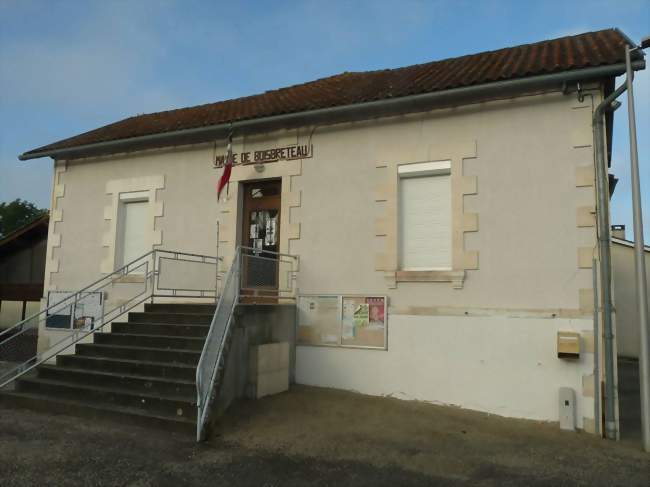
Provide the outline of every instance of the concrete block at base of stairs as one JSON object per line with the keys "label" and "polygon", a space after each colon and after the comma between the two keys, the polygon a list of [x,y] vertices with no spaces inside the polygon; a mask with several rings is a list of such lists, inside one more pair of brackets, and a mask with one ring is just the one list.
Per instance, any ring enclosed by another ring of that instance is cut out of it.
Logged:
{"label": "concrete block at base of stairs", "polygon": [[249,353],[250,361],[249,373],[252,374],[251,378],[260,373],[274,371],[284,369],[289,367],[289,351],[290,347],[288,342],[278,342],[252,346]]}
{"label": "concrete block at base of stairs", "polygon": [[289,382],[289,357],[290,347],[288,342],[279,342],[259,345],[250,347],[249,356],[248,385],[247,389],[248,397],[259,398],[267,395],[274,394],[288,390]]}
{"label": "concrete block at base of stairs", "polygon": [[289,387],[289,369],[287,368],[278,370],[260,373],[257,377],[257,380],[254,389],[255,398],[259,399],[262,397],[288,391]]}

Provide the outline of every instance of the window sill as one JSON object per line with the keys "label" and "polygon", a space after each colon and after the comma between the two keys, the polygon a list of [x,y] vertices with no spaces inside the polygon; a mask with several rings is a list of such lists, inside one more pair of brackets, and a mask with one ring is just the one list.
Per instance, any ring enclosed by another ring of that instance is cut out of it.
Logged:
{"label": "window sill", "polygon": [[465,271],[449,270],[451,271],[395,271],[395,282],[451,282],[453,287],[457,289],[462,289],[465,276]]}

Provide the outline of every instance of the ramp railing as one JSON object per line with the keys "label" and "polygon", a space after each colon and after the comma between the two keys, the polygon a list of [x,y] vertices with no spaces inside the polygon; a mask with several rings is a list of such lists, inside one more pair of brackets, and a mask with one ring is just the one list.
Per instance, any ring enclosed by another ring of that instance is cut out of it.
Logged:
{"label": "ramp railing", "polygon": [[295,282],[298,260],[295,256],[240,246],[236,250],[231,266],[226,276],[196,371],[197,401],[197,441],[203,441],[206,437],[215,400],[226,370],[226,363],[231,342],[235,310],[238,304],[279,304],[295,300],[296,293]]}
{"label": "ramp railing", "polygon": [[207,426],[209,422],[209,414],[216,395],[216,384],[222,377],[225,369],[226,351],[226,341],[231,332],[234,311],[239,299],[239,278],[241,265],[240,250],[237,249],[233,262],[226,276],[210,327],[196,371],[197,403],[197,441],[203,441],[207,435]]}
{"label": "ramp railing", "polygon": [[[107,328],[110,323],[128,311],[147,301],[154,302],[155,298],[205,298],[213,301],[217,299],[217,281],[218,261],[217,257],[181,252],[155,249],[145,254],[83,288],[74,292],[53,291],[49,293],[47,307],[0,333],[0,389],[34,368],[64,352],[96,332]],[[48,332],[39,338],[39,330]]]}

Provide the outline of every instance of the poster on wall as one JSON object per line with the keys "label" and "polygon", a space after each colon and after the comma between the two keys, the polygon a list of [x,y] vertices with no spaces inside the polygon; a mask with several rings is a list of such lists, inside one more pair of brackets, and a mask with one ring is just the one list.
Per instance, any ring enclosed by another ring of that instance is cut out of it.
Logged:
{"label": "poster on wall", "polygon": [[61,306],[47,312],[46,321],[46,328],[52,328],[74,330],[90,330],[94,328],[103,315],[103,292],[88,292],[80,293],[77,300],[69,299],[69,306],[62,302],[68,298],[76,293],[65,291],[48,291],[48,308],[52,307],[61,302]]}
{"label": "poster on wall", "polygon": [[386,348],[386,296],[342,296],[341,334],[341,345],[348,346],[376,348]]}
{"label": "poster on wall", "polygon": [[325,295],[317,296],[310,296],[304,295],[298,297],[297,304],[298,312],[297,335],[297,340],[298,344],[309,345],[319,345],[336,346],[340,345],[340,328],[339,296],[329,296]]}
{"label": "poster on wall", "polygon": [[300,295],[297,299],[297,344],[304,345],[339,346],[357,348],[387,349],[387,300],[386,296],[338,295]]}

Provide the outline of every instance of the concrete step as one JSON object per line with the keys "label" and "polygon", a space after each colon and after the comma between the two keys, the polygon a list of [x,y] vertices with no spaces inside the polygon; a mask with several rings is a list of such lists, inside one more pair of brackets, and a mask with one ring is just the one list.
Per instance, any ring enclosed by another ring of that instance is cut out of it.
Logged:
{"label": "concrete step", "polygon": [[114,405],[93,403],[76,400],[31,393],[13,392],[9,393],[0,393],[0,406],[12,408],[24,408],[50,414],[63,414],[91,418],[95,420],[110,420],[124,424],[154,427],[161,430],[181,432],[185,434],[194,434],[196,430],[196,418],[178,416],[169,416],[149,413],[140,409]]}
{"label": "concrete step", "polygon": [[[56,364],[43,364],[28,375],[16,380],[14,390],[0,393],[0,404],[12,407],[24,407],[51,413],[61,413],[100,418],[112,418],[124,423],[150,424],[160,428],[195,433],[196,421],[196,369],[215,310],[215,304],[157,304],[145,304],[145,312],[129,312],[127,322],[113,322],[110,333],[96,332],[93,337],[94,343],[80,343],[75,345],[76,355],[57,355]],[[223,370],[220,366],[218,377],[222,382]]]}
{"label": "concrete step", "polygon": [[207,335],[210,327],[209,324],[181,324],[159,323],[143,323],[113,322],[111,325],[111,330],[113,333],[136,334],[154,335],[177,336],[200,337],[204,339]]}
{"label": "concrete step", "polygon": [[164,313],[189,313],[210,314],[214,314],[216,308],[216,304],[186,303],[145,303],[145,312]]}
{"label": "concrete step", "polygon": [[100,333],[98,332],[94,334],[94,343],[99,344],[106,344],[166,349],[192,350],[201,351],[205,342],[205,338],[193,337],[154,335],[136,334],[106,333]]}
{"label": "concrete step", "polygon": [[96,356],[68,355],[59,355],[57,358],[57,365],[67,367],[80,368],[88,370],[114,372],[120,374],[129,374],[181,380],[194,381],[196,373],[196,365],[137,360],[122,358],[115,358]]}
{"label": "concrete step", "polygon": [[121,388],[140,392],[187,397],[191,399],[196,396],[196,386],[194,380],[173,379],[150,376],[117,373],[113,371],[97,371],[61,366],[43,365],[37,368],[38,377],[43,379],[73,383],[106,387]]}
{"label": "concrete step", "polygon": [[21,379],[16,382],[16,392],[22,392],[97,404],[105,404],[131,408],[162,416],[196,418],[196,398],[140,392],[127,389],[94,385],[88,385],[57,380],[38,378]]}
{"label": "concrete step", "polygon": [[197,366],[201,352],[193,350],[165,349],[156,348],[101,344],[94,344],[76,344],[76,354],[86,356],[117,358],[167,363],[179,363]]}
{"label": "concrete step", "polygon": [[147,312],[129,312],[128,317],[128,322],[133,323],[161,323],[184,324],[210,324],[214,314],[196,313],[169,313]]}

